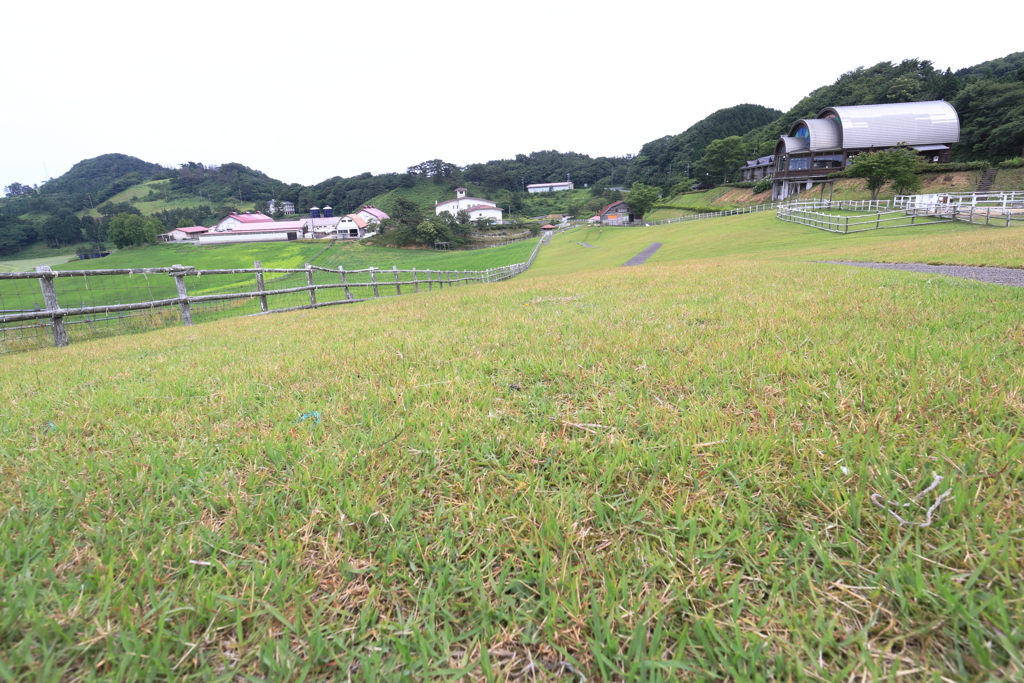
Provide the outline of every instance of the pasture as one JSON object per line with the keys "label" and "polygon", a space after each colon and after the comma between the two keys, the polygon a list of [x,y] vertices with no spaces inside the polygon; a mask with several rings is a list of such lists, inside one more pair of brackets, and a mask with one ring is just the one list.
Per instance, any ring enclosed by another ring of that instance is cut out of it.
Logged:
{"label": "pasture", "polygon": [[[818,264],[825,258],[1024,266],[1021,229],[986,230],[961,224],[838,236],[755,214],[648,228],[580,228],[556,236],[527,274],[506,282],[276,316],[225,320],[9,356],[0,367],[0,390],[9,401],[0,416],[0,585],[0,677],[9,680],[493,680],[952,681],[1011,680],[1023,677],[1024,420],[1022,290],[934,276]],[[643,267],[617,267],[654,240],[665,244]]]}

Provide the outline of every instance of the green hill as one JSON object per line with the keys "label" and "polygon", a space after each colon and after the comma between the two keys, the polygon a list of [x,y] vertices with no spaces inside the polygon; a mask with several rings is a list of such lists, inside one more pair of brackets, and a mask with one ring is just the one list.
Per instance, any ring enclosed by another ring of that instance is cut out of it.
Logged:
{"label": "green hill", "polygon": [[710,142],[716,139],[745,134],[776,120],[782,115],[781,111],[753,104],[742,104],[716,111],[680,134],[665,137],[647,143],[642,147],[638,156],[634,158],[629,170],[629,182],[637,181],[652,185],[665,185],[685,178],[687,170],[700,160]]}

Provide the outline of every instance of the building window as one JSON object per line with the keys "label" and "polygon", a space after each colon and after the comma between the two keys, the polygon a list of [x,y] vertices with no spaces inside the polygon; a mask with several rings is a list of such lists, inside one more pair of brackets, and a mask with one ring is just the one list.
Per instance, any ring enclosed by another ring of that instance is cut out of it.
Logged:
{"label": "building window", "polygon": [[843,157],[842,153],[837,155],[818,155],[813,158],[813,168],[818,169],[837,169],[842,167]]}
{"label": "building window", "polygon": [[790,159],[789,164],[789,171],[798,170],[808,170],[810,167],[810,157],[795,157]]}
{"label": "building window", "polygon": [[805,139],[809,139],[809,131],[806,125],[801,125],[794,134],[794,137],[799,138]]}

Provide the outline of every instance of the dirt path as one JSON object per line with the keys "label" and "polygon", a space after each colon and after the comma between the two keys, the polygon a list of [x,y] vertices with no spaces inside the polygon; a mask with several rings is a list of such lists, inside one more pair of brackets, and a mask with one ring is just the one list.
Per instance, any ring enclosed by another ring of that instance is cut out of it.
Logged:
{"label": "dirt path", "polygon": [[988,283],[1019,287],[1024,287],[1024,269],[993,267],[933,265],[910,263],[885,263],[838,261],[825,261],[825,263],[861,267],[929,273],[970,279]]}
{"label": "dirt path", "polygon": [[644,263],[663,246],[662,243],[651,243],[650,246],[623,264],[622,267],[626,267],[640,265]]}

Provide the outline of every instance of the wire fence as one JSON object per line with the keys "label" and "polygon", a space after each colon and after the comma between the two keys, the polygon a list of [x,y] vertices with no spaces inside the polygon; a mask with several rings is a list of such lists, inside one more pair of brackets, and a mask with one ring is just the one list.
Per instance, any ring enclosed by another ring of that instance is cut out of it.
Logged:
{"label": "wire fence", "polygon": [[531,267],[542,243],[540,239],[526,262],[483,270],[399,270],[326,268],[309,264],[303,269],[263,268],[258,260],[252,269],[199,269],[180,265],[164,268],[55,271],[40,265],[34,272],[0,273],[0,354],[9,353],[152,329],[178,324],[188,325],[230,317],[308,309],[501,281],[514,277]]}

